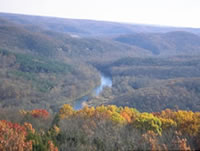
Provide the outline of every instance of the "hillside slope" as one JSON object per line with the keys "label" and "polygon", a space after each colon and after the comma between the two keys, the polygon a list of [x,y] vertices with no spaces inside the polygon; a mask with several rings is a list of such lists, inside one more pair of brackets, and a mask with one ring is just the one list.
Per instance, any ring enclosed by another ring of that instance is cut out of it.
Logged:
{"label": "hillside slope", "polygon": [[101,96],[94,99],[90,101],[90,105],[109,104],[114,104],[120,106],[130,106],[138,109],[139,111],[150,112],[160,111],[167,108],[174,109],[181,109],[188,110],[199,111],[200,99],[200,85],[199,81],[200,73],[200,63],[199,65],[200,57],[198,56],[191,56],[182,56],[163,58],[159,57],[147,58],[133,58],[129,57],[120,59],[114,62],[106,64],[97,65],[97,67],[111,77],[112,77],[112,89],[108,88],[104,89],[104,91]]}
{"label": "hillside slope", "polygon": [[200,49],[200,38],[199,36],[188,32],[180,31],[173,31],[175,32],[170,32],[162,34],[149,34],[145,33],[141,34],[123,35],[116,38],[114,40],[131,45],[137,46],[150,51],[151,52],[156,55],[160,54],[162,55],[166,55],[186,54],[195,54],[199,53]]}
{"label": "hillside slope", "polygon": [[[166,108],[172,108],[189,109],[195,111],[199,111],[199,87],[200,67],[199,63],[200,59],[200,37],[196,34],[184,31],[173,31],[183,28],[170,28],[135,25],[83,20],[64,19],[58,18],[5,14],[0,13],[0,18],[0,107],[34,108],[40,106],[55,111],[58,107],[64,103],[68,103],[73,104],[75,100],[91,92],[100,82],[99,71],[111,77],[113,82],[112,88],[106,88],[99,97],[91,97],[89,104],[95,105],[102,104],[114,104],[135,107],[142,111],[159,111]],[[198,33],[198,29],[189,29],[193,32]]]}
{"label": "hillside slope", "polygon": [[11,22],[9,23],[5,22],[5,24],[0,25],[0,47],[3,48],[18,51],[30,52],[41,55],[51,57],[57,58],[59,56],[72,57],[76,59],[91,60],[95,59],[99,60],[103,58],[109,60],[120,58],[122,55],[127,56],[138,56],[151,55],[151,53],[141,48],[119,43],[111,40],[107,40],[92,38],[87,38],[75,37],[68,34],[55,32],[54,31],[44,30],[41,28],[37,27],[37,31],[33,30],[29,30],[25,27],[23,25],[19,25]]}
{"label": "hillside slope", "polygon": [[0,107],[10,107],[30,109],[37,108],[44,108],[55,111],[63,104],[67,102],[73,104],[74,100],[90,92],[99,82],[99,77],[97,72],[92,68],[84,64],[76,64],[73,62],[65,63],[65,62],[53,60],[46,57],[42,56],[33,55],[29,53],[12,52],[4,49],[0,49]]}

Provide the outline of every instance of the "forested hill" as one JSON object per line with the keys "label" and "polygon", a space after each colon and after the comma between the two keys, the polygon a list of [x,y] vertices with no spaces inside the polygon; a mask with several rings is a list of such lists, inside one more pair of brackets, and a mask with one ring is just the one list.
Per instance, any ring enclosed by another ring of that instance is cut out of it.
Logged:
{"label": "forested hill", "polygon": [[11,51],[30,52],[36,54],[54,58],[55,59],[60,57],[64,55],[66,57],[72,57],[75,59],[79,58],[87,60],[96,59],[102,59],[102,56],[104,56],[104,59],[113,59],[120,58],[122,54],[128,56],[132,56],[149,55],[150,53],[143,49],[135,46],[131,46],[109,40],[89,38],[77,37],[69,34],[52,31],[45,29],[41,27],[35,27],[36,30],[30,28],[33,26],[29,25],[25,26],[23,25],[14,23],[4,19],[6,21],[0,24],[0,48],[10,49]]}
{"label": "forested hill", "polygon": [[[90,20],[72,19],[0,13],[0,151],[53,151],[64,150],[97,151],[101,150],[105,151],[152,150],[200,150],[200,28],[189,28],[169,27],[110,22]],[[94,93],[101,89],[99,94]],[[76,105],[83,108],[77,109]]]}
{"label": "forested hill", "polygon": [[193,53],[194,54],[198,54],[200,50],[200,38],[198,35],[183,31],[174,31],[176,32],[160,33],[140,33],[129,35],[122,35],[118,37],[114,38],[114,40],[131,45],[137,46],[150,51],[151,52],[156,55],[164,55],[186,54],[190,53],[189,54]]}
{"label": "forested hill", "polygon": [[76,34],[82,36],[107,36],[123,34],[138,33],[163,33],[175,31],[185,31],[195,33],[200,33],[200,29],[196,28],[187,28],[171,27],[147,25],[142,24],[120,23],[112,22],[100,21],[88,20],[74,19],[70,19],[51,17],[34,16],[26,15],[12,14],[4,13],[0,13],[0,18],[8,20],[6,21],[1,22],[1,24],[7,22],[7,21],[12,22],[26,26],[27,29],[32,30],[39,30],[36,28],[41,27],[46,30],[49,30],[58,32]]}
{"label": "forested hill", "polygon": [[[18,108],[31,109],[41,107],[55,112],[62,104],[67,103],[73,105],[76,100],[86,95],[89,95],[87,104],[93,106],[104,104],[111,104],[134,107],[141,111],[145,111],[149,112],[160,111],[167,108],[199,111],[199,100],[200,55],[200,44],[199,29],[189,28],[180,28],[144,25],[119,23],[87,20],[67,19],[59,18],[0,13],[0,100],[0,106],[4,108],[14,107]],[[101,94],[97,97],[91,95],[92,90],[100,83],[100,72],[110,76],[113,82],[112,88],[105,88]]]}
{"label": "forested hill", "polygon": [[64,103],[68,103],[73,104],[75,100],[87,94],[99,84],[100,80],[98,71],[86,62],[89,60],[102,60],[102,56],[107,61],[119,58],[126,52],[126,56],[130,55],[135,56],[141,55],[147,53],[143,49],[122,44],[115,42],[99,39],[75,37],[69,34],[47,30],[40,26],[36,26],[32,29],[32,25],[25,25],[11,21],[7,18],[2,18],[0,24],[0,72],[1,70],[0,79],[0,106],[5,108],[12,107],[30,109],[40,107],[55,111]]}

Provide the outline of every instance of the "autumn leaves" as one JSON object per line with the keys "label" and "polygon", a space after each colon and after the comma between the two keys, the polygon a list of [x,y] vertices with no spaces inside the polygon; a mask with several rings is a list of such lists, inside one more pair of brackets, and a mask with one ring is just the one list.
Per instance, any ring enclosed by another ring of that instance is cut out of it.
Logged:
{"label": "autumn leaves", "polygon": [[[124,107],[118,107],[114,105],[105,106],[89,107],[86,106],[82,109],[77,111],[72,108],[72,106],[66,104],[61,107],[59,111],[55,116],[43,109],[37,109],[29,111],[21,110],[19,115],[23,118],[18,123],[14,123],[4,120],[0,120],[0,150],[10,150],[14,151],[33,150],[46,150],[51,151],[72,149],[77,150],[156,150],[182,150],[199,149],[200,137],[200,112],[185,111],[181,110],[175,111],[167,109],[160,112],[148,113],[141,113],[134,108]],[[39,125],[36,120],[39,120],[40,123],[44,123],[50,120],[50,126],[44,124],[43,127]]]}

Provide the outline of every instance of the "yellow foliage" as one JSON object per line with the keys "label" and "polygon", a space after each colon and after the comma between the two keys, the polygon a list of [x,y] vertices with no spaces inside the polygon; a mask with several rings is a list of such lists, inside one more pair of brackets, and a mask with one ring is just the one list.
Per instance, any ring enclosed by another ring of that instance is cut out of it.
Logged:
{"label": "yellow foliage", "polygon": [[69,117],[74,114],[75,111],[73,110],[72,106],[68,104],[64,104],[59,111],[59,115],[60,119],[63,119]]}
{"label": "yellow foliage", "polygon": [[167,110],[162,111],[159,117],[167,119],[170,119],[177,123],[177,129],[182,132],[185,133],[190,134],[188,135],[196,136],[200,130],[200,114],[199,112],[185,111],[180,110],[176,111],[173,111],[169,109],[165,109]]}
{"label": "yellow foliage", "polygon": [[121,124],[124,124],[126,122],[125,118],[122,117],[119,113],[115,112],[113,112],[111,116],[111,120],[114,122]]}
{"label": "yellow foliage", "polygon": [[162,130],[161,125],[162,125],[161,121],[157,116],[156,118],[153,114],[149,113],[141,113],[140,115],[139,113],[139,117],[138,115],[136,119],[133,123],[133,125],[136,129],[137,128],[141,130],[148,131],[153,131],[161,135]]}
{"label": "yellow foliage", "polygon": [[162,126],[163,131],[164,130],[170,128],[176,127],[177,125],[177,123],[173,120],[171,119],[159,118],[161,120]]}
{"label": "yellow foliage", "polygon": [[85,106],[83,109],[76,112],[76,115],[87,117],[91,117],[94,116],[95,108],[93,107],[89,108],[88,106]]}
{"label": "yellow foliage", "polygon": [[138,112],[132,108],[126,107],[124,107],[121,111],[121,113],[120,114],[125,118],[128,123],[130,123],[134,121],[135,120],[137,115],[138,115]]}
{"label": "yellow foliage", "polygon": [[59,134],[60,130],[60,128],[55,125],[54,126],[53,128],[56,134]]}
{"label": "yellow foliage", "polygon": [[179,129],[183,132],[193,136],[197,135],[198,132],[200,128],[200,117],[199,113],[195,113],[191,111],[177,111],[179,112],[175,112],[175,119],[174,119],[177,123],[178,129]]}

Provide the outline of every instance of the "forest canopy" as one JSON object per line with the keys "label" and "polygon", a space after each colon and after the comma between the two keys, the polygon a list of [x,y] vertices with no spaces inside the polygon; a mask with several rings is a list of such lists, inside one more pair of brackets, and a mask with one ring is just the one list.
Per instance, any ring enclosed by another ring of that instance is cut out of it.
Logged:
{"label": "forest canopy", "polygon": [[85,106],[83,109],[76,111],[69,105],[65,103],[55,115],[51,114],[44,109],[26,110],[15,111],[13,114],[10,110],[0,109],[0,135],[1,133],[0,142],[1,142],[0,149],[3,150],[49,150],[53,151],[60,150],[196,150],[200,149],[199,143],[200,139],[200,112],[196,112],[180,110],[175,111],[168,109],[158,112],[148,113],[144,112],[140,112],[133,108],[125,107],[118,107],[114,105],[93,107],[89,107]]}

